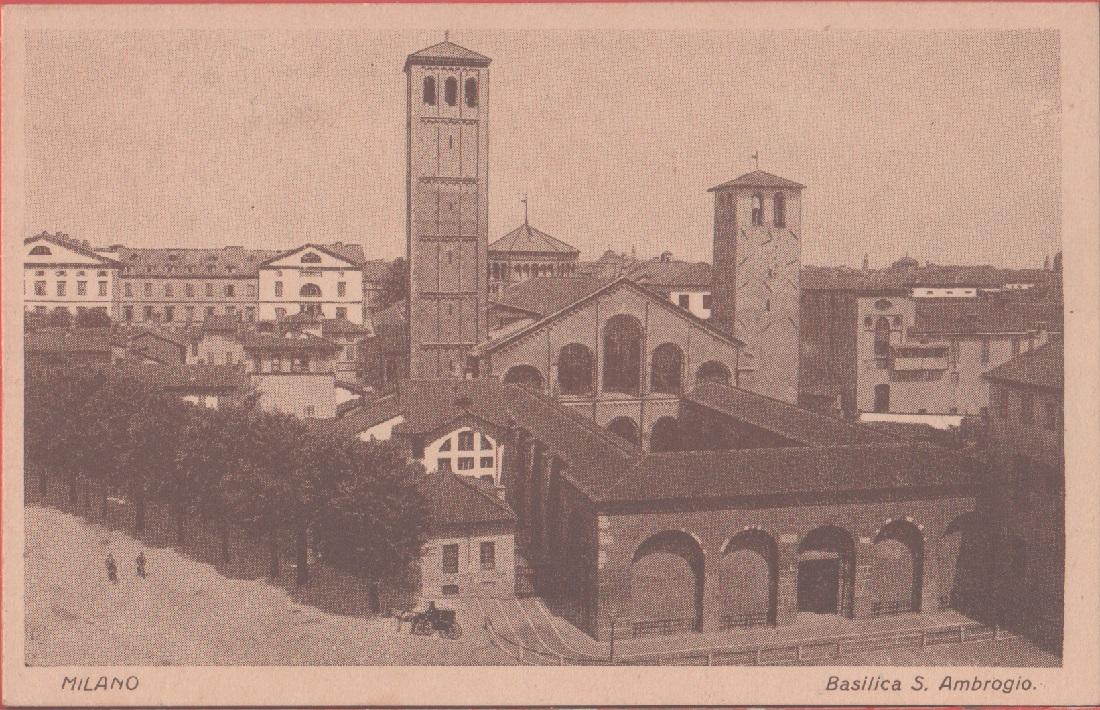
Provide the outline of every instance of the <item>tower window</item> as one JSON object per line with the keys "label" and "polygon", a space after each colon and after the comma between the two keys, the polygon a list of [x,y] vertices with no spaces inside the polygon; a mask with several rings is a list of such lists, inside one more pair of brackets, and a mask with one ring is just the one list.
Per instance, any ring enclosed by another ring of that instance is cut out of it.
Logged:
{"label": "tower window", "polygon": [[477,80],[474,78],[466,78],[464,85],[465,102],[467,107],[478,107],[478,101]]}
{"label": "tower window", "polygon": [[437,106],[437,99],[436,82],[434,77],[429,76],[424,78],[423,85],[423,101],[426,105]]}
{"label": "tower window", "polygon": [[785,227],[785,196],[781,193],[776,193],[773,199],[774,225],[777,227]]}
{"label": "tower window", "polygon": [[458,82],[456,78],[452,76],[447,78],[445,82],[444,98],[448,106],[456,106],[458,96]]}
{"label": "tower window", "polygon": [[763,213],[762,200],[761,195],[757,194],[752,196],[751,217],[751,224],[754,226],[759,226],[763,225]]}

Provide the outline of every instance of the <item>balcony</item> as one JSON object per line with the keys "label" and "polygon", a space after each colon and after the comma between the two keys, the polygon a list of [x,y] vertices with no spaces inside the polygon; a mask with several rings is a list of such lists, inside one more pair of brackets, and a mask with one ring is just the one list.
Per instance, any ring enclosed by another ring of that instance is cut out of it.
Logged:
{"label": "balcony", "polygon": [[949,370],[948,358],[949,348],[946,344],[911,344],[902,346],[892,346],[889,353],[890,363],[890,369],[896,371],[908,371]]}

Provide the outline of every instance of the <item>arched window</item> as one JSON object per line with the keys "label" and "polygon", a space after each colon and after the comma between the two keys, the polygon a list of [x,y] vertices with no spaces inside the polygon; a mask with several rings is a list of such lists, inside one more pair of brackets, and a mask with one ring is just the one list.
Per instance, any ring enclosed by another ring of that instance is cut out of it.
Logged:
{"label": "arched window", "polygon": [[300,296],[307,297],[318,297],[322,296],[320,287],[318,285],[311,283],[305,283],[300,290]]}
{"label": "arched window", "polygon": [[32,256],[48,256],[53,254],[50,248],[44,245],[39,245],[34,247],[33,247],[29,253]]}
{"label": "arched window", "polygon": [[560,350],[558,361],[558,381],[561,393],[572,395],[589,395],[593,392],[594,359],[591,351],[585,345],[578,343],[571,343]]}
{"label": "arched window", "polygon": [[301,263],[321,263],[321,258],[318,254],[311,252],[304,254],[301,258]]}
{"label": "arched window", "polygon": [[446,79],[444,91],[444,99],[449,106],[455,106],[457,102],[458,92],[458,83],[455,77],[451,76]]}
{"label": "arched window", "polygon": [[759,226],[763,225],[763,203],[761,195],[757,194],[752,196],[751,209],[751,224],[755,226]]}
{"label": "arched window", "polygon": [[681,349],[673,343],[664,343],[655,349],[652,356],[651,373],[651,383],[650,387],[653,392],[676,394],[680,392],[682,381],[683,357]]}
{"label": "arched window", "polygon": [[636,444],[640,444],[640,434],[637,423],[630,417],[623,416],[613,419],[607,426],[608,430],[618,436],[632,443]]}
{"label": "arched window", "polygon": [[700,366],[696,373],[696,384],[711,383],[718,383],[727,385],[731,384],[731,373],[728,367],[722,363],[717,361],[707,361]]}
{"label": "arched window", "polygon": [[610,318],[604,328],[603,342],[604,348],[603,373],[603,390],[611,392],[618,392],[638,395],[640,391],[641,369],[641,350],[642,328],[637,318],[623,313]]}
{"label": "arched window", "polygon": [[884,357],[889,354],[890,342],[890,321],[884,316],[880,316],[875,324],[874,343],[874,354],[878,357]]}
{"label": "arched window", "polygon": [[506,373],[503,379],[503,383],[515,384],[538,391],[542,390],[543,382],[542,376],[538,369],[530,365],[518,365],[509,369]]}
{"label": "arched window", "polygon": [[785,227],[785,196],[781,193],[775,193],[773,200],[773,219],[775,227]]}
{"label": "arched window", "polygon": [[424,77],[423,86],[423,101],[426,105],[437,106],[437,97],[436,82],[435,78],[431,76]]}
{"label": "arched window", "polygon": [[634,623],[635,633],[660,633],[660,629],[670,629],[675,632],[700,631],[703,617],[704,574],[704,554],[698,542],[691,534],[680,531],[665,531],[652,536],[642,543],[634,553],[629,573],[630,606],[628,612]]}
{"label": "arched window", "polygon": [[654,452],[680,451],[683,447],[681,442],[679,422],[675,417],[660,417],[654,424],[650,436],[650,449]]}
{"label": "arched window", "polygon": [[478,93],[477,80],[474,78],[467,78],[464,83],[465,102],[467,107],[478,107]]}

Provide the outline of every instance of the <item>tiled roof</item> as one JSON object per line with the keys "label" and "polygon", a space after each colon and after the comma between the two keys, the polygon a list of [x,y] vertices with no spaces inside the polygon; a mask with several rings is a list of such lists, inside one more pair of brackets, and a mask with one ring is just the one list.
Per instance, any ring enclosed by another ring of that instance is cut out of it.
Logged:
{"label": "tiled roof", "polygon": [[115,266],[115,259],[96,252],[89,245],[86,241],[79,241],[67,235],[61,233],[53,234],[44,231],[37,235],[24,239],[24,244],[28,244],[36,241],[47,241],[59,246],[69,249],[84,256],[89,258],[107,262],[106,266]]}
{"label": "tiled roof", "polygon": [[1063,309],[1061,303],[1046,301],[1030,301],[1009,298],[953,300],[946,301],[917,299],[915,303],[915,322],[910,330],[915,333],[1004,333],[1036,331],[1042,327],[1049,331],[1061,332],[1063,324]]}
{"label": "tiled roof", "polygon": [[641,284],[649,286],[678,287],[703,287],[710,288],[713,280],[713,270],[710,264],[706,262],[664,261],[655,259],[650,261],[640,262],[628,268],[625,274],[631,279]]}
{"label": "tiled roof", "polygon": [[890,442],[891,438],[865,426],[805,409],[740,388],[717,383],[702,383],[685,395],[685,399],[743,422],[770,431],[805,446],[825,446],[847,444],[873,444]]}
{"label": "tiled roof", "polygon": [[379,259],[371,259],[363,262],[363,277],[365,284],[373,283],[379,284],[385,281],[389,276],[395,262]]}
{"label": "tiled roof", "polygon": [[972,488],[976,482],[976,463],[962,455],[930,444],[881,444],[875,445],[750,449],[649,454],[639,463],[632,476],[618,480],[601,490],[599,497],[604,502],[723,499],[783,495],[806,495],[808,503],[826,496],[874,491],[895,492],[906,489],[924,490],[941,487]]}
{"label": "tiled roof", "polygon": [[25,332],[24,346],[25,352],[80,353],[110,353],[115,340],[109,328],[70,329],[62,328],[43,328]]}
{"label": "tiled roof", "polygon": [[544,317],[560,310],[594,293],[614,280],[608,278],[561,277],[541,277],[527,280],[510,286],[496,299],[495,303],[505,307],[524,311]]}
{"label": "tiled roof", "polygon": [[355,324],[344,318],[326,318],[321,321],[322,331],[322,336],[337,335],[362,335],[364,332],[364,328]]}
{"label": "tiled roof", "polygon": [[730,187],[752,187],[775,188],[803,189],[805,186],[793,181],[779,177],[761,170],[755,170],[709,189],[708,191],[714,191]]}
{"label": "tiled roof", "polygon": [[358,244],[349,244],[341,242],[337,242],[329,244],[308,243],[274,253],[262,262],[259,266],[265,266],[272,262],[306,249],[313,249],[352,263],[358,266],[363,265],[366,260],[364,251],[362,246]]}
{"label": "tiled roof", "polygon": [[453,64],[477,66],[488,66],[491,60],[485,56],[449,41],[443,41],[408,55],[406,62],[406,70],[409,64]]}
{"label": "tiled roof", "polygon": [[515,524],[516,516],[509,506],[498,498],[492,489],[486,487],[478,481],[452,473],[426,474],[419,482],[419,488],[429,505],[429,529],[433,532],[441,532],[458,526],[496,523]]}
{"label": "tiled roof", "polygon": [[240,341],[244,350],[283,351],[293,351],[297,352],[308,351],[333,352],[336,348],[335,344],[328,340],[309,334],[300,334],[286,337],[282,337],[271,334],[246,331],[240,334]]}
{"label": "tiled roof", "polygon": [[1062,342],[1052,342],[1019,355],[986,373],[985,377],[991,380],[1059,390],[1064,389],[1064,350]]}
{"label": "tiled roof", "polygon": [[987,265],[933,265],[909,268],[892,268],[866,271],[849,267],[828,267],[808,265],[801,269],[801,288],[806,290],[898,291],[919,287],[957,287],[998,288],[1010,283],[1058,284],[1061,276],[1056,272],[1033,269],[1003,269]]}
{"label": "tiled roof", "polygon": [[488,246],[489,252],[509,252],[566,254],[579,255],[578,249],[539,230],[524,223]]}
{"label": "tiled roof", "polygon": [[170,276],[181,278],[221,277],[244,278],[255,278],[258,274],[258,266],[278,251],[247,249],[237,247],[209,248],[135,248],[117,246],[112,248],[115,257],[123,268],[125,277]]}

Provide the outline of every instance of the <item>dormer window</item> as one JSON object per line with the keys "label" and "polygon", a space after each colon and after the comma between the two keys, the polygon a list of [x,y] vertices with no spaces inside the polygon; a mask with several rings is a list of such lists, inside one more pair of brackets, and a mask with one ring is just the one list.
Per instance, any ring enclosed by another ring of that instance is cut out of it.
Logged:
{"label": "dormer window", "polygon": [[786,227],[785,214],[785,196],[781,193],[775,193],[773,200],[773,219],[775,227]]}
{"label": "dormer window", "polygon": [[424,77],[423,86],[423,100],[424,104],[433,106],[437,105],[437,95],[435,78],[431,76]]}
{"label": "dormer window", "polygon": [[321,263],[321,258],[318,254],[310,252],[302,256],[301,261],[303,263]]}
{"label": "dormer window", "polygon": [[478,99],[477,80],[474,78],[466,78],[464,85],[465,102],[467,107],[473,108],[478,106]]}
{"label": "dormer window", "polygon": [[754,226],[759,226],[763,225],[763,205],[762,197],[758,194],[752,196],[751,217],[751,224]]}
{"label": "dormer window", "polygon": [[456,78],[452,76],[447,78],[445,82],[444,98],[448,106],[454,106],[457,104],[458,94],[458,82]]}
{"label": "dormer window", "polygon": [[53,254],[50,248],[44,245],[39,245],[32,248],[30,252],[30,256],[49,256]]}

